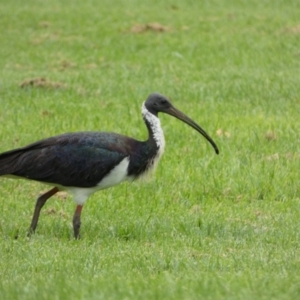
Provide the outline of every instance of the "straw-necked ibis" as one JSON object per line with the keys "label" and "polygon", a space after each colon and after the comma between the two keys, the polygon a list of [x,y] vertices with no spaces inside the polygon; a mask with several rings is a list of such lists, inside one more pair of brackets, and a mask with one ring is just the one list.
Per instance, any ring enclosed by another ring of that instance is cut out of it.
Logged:
{"label": "straw-necked ibis", "polygon": [[74,238],[79,238],[81,221],[80,220],[82,208],[88,197],[95,192],[118,184],[123,181],[136,179],[156,166],[163,153],[165,144],[164,136],[158,116],[160,112],[168,114],[186,123],[203,135],[210,143],[218,155],[218,147],[207,133],[191,119],[174,107],[167,98],[157,93],[152,93],[142,105],[142,115],[149,134],[147,141],[139,141],[123,135],[107,132],[88,132],[68,133],[41,140],[27,146],[9,151],[0,154],[0,176],[5,176],[35,180],[53,186],[52,189],[38,197],[29,231],[29,234],[35,231],[38,221],[41,209],[49,198],[61,190],[65,190],[74,195],[74,200],[77,205],[73,218]]}

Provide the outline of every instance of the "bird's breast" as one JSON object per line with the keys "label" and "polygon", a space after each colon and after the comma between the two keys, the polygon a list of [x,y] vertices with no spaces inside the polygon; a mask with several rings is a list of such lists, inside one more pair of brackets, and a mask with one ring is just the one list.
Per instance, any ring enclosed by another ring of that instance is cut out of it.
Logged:
{"label": "bird's breast", "polygon": [[160,160],[162,156],[164,151],[164,147],[159,147],[155,153],[149,157],[145,163],[145,164],[142,169],[142,172],[139,172],[139,173],[137,177],[140,179],[146,178],[147,177],[153,173],[154,173]]}

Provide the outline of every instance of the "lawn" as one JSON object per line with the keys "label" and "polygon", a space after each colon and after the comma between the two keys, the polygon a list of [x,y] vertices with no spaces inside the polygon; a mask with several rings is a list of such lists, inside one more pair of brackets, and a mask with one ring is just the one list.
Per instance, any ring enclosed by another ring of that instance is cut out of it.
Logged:
{"label": "lawn", "polygon": [[157,91],[169,97],[174,105],[202,126],[212,137],[221,150],[217,156],[205,139],[189,127],[170,116],[160,115],[166,139],[166,149],[155,175],[144,181],[124,184],[93,194],[82,210],[81,240],[73,240],[72,217],[75,207],[71,197],[63,193],[50,199],[42,211],[36,234],[28,239],[27,234],[37,195],[49,187],[36,182],[0,178],[0,240],[0,299],[233,299],[298,299],[300,295],[300,187],[299,180],[300,158],[300,36],[299,3],[295,0],[235,0],[194,1],[188,0],[144,1],[130,0],[100,1],[40,0],[16,1],[1,0],[0,7],[0,152],[23,146],[39,139],[66,132],[83,131],[114,131],[142,140],[148,137],[141,116],[141,104],[151,92]]}

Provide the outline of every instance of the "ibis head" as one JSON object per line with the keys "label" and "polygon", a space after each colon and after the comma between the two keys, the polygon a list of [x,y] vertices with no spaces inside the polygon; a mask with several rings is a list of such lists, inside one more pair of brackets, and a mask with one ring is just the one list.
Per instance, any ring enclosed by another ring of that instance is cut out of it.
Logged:
{"label": "ibis head", "polygon": [[205,130],[194,121],[182,112],[173,106],[169,100],[164,96],[157,93],[152,93],[147,99],[145,103],[145,105],[149,112],[150,112],[156,116],[157,116],[159,112],[165,113],[174,117],[182,121],[192,127],[206,138],[212,146],[217,154],[219,154],[219,150],[217,146],[210,136],[207,134]]}

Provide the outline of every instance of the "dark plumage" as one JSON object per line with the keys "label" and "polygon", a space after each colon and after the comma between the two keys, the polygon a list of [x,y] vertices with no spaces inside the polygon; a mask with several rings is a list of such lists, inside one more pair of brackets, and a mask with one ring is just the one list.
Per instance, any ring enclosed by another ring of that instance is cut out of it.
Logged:
{"label": "dark plumage", "polygon": [[30,232],[34,231],[37,225],[41,208],[50,197],[60,190],[67,190],[74,194],[74,200],[77,204],[73,219],[74,234],[75,238],[79,238],[80,218],[82,207],[87,198],[93,193],[104,188],[115,185],[125,180],[133,180],[151,169],[156,165],[164,150],[164,136],[157,116],[159,112],[167,113],[183,121],[201,133],[212,145],[218,155],[218,149],[216,145],[203,129],[193,121],[174,107],[165,97],[159,94],[151,94],[143,105],[142,110],[142,115],[148,129],[149,135],[147,141],[139,141],[123,135],[107,132],[83,132],[62,134],[39,141],[24,147],[5,152],[0,155],[0,176],[14,176],[43,182],[55,186],[52,189],[38,198],[30,228]]}
{"label": "dark plumage", "polygon": [[153,157],[156,152],[156,148],[148,147],[147,142],[141,142],[125,136],[114,133],[104,132],[79,132],[64,134],[39,141],[22,148],[13,150],[0,154],[0,176],[8,174],[47,183],[55,184],[67,187],[71,186],[84,188],[93,187],[99,183],[107,173],[122,161],[126,157],[131,156],[127,174],[136,177],[145,171],[149,157]]}

